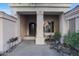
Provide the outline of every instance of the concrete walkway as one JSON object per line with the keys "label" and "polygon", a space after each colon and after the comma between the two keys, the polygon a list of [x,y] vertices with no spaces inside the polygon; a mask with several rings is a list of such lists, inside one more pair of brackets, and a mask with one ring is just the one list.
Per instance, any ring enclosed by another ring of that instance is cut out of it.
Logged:
{"label": "concrete walkway", "polygon": [[35,45],[32,41],[28,42],[30,41],[24,41],[16,47],[13,51],[7,54],[7,56],[60,56],[60,54],[55,51],[56,50],[50,49],[48,45]]}

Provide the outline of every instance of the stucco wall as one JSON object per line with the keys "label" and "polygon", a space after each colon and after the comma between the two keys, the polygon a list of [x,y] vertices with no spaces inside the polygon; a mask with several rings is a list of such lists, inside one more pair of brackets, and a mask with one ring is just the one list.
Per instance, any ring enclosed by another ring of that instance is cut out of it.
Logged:
{"label": "stucco wall", "polygon": [[0,51],[3,52],[9,49],[9,44],[7,43],[9,40],[10,39],[13,37],[16,37],[16,33],[15,35],[16,32],[15,30],[16,28],[16,24],[15,26],[16,22],[16,18],[7,14],[3,12],[0,12]]}
{"label": "stucco wall", "polygon": [[23,16],[20,16],[20,33],[21,37],[22,37],[26,36],[27,30],[27,24],[26,19],[28,19]]}
{"label": "stucco wall", "polygon": [[2,18],[0,18],[0,54],[3,50],[3,39],[2,41],[3,37],[3,26],[2,22],[3,22]]}
{"label": "stucco wall", "polygon": [[10,21],[5,19],[3,19],[3,40],[4,46],[3,44],[4,50],[5,52],[8,48],[9,50],[9,44],[7,43],[9,40],[10,39],[13,37],[17,37],[15,35],[15,25],[16,27],[15,23],[17,22]]}

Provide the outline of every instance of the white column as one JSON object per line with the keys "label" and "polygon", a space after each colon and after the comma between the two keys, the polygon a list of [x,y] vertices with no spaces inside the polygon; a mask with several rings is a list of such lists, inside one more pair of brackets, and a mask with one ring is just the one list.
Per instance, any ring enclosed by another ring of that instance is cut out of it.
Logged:
{"label": "white column", "polygon": [[67,20],[65,18],[64,14],[61,14],[60,17],[60,31],[62,35],[62,36],[66,34],[67,32],[68,27],[67,24]]}
{"label": "white column", "polygon": [[39,45],[44,44],[45,44],[44,40],[43,29],[44,20],[43,17],[43,11],[37,11],[37,24],[36,31],[37,29],[36,36],[36,44],[41,44]]}
{"label": "white column", "polygon": [[67,20],[65,18],[64,14],[61,14],[60,17],[60,31],[62,36],[61,41],[62,44],[63,42],[63,37],[66,33],[67,34],[68,27],[67,26]]}
{"label": "white column", "polygon": [[16,27],[17,31],[16,29],[17,33],[16,33],[19,38],[18,42],[21,42],[22,38],[21,40],[20,31],[20,17],[18,13],[17,16],[17,24],[16,22],[17,28]]}

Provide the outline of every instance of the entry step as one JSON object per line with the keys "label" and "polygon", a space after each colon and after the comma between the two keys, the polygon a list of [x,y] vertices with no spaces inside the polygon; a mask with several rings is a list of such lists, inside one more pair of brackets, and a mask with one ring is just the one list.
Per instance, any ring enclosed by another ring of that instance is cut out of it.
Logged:
{"label": "entry step", "polygon": [[30,37],[25,37],[22,39],[27,40],[35,40],[36,37],[34,37],[28,36]]}

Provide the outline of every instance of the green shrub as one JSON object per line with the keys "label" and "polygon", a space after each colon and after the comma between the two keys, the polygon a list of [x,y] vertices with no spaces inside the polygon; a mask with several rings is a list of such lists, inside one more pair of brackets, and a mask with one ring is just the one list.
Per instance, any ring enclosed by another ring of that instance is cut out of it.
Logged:
{"label": "green shrub", "polygon": [[54,37],[53,35],[54,39],[59,40],[61,37],[61,33],[59,32],[55,32]]}
{"label": "green shrub", "polygon": [[69,34],[65,36],[64,39],[64,43],[66,43],[66,44],[71,46],[74,47],[79,47],[79,33],[67,33]]}

